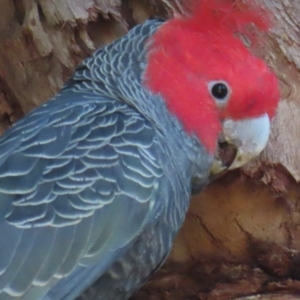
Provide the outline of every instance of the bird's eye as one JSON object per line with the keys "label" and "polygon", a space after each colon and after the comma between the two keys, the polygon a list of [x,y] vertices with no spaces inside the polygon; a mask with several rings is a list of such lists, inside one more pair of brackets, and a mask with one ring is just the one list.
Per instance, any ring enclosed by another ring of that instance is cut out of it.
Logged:
{"label": "bird's eye", "polygon": [[213,85],[211,92],[213,96],[217,99],[221,100],[225,99],[228,93],[228,90],[226,85],[222,83],[215,83],[217,84]]}
{"label": "bird's eye", "polygon": [[213,98],[219,102],[224,102],[228,100],[231,91],[227,83],[222,81],[213,81],[209,83],[209,89],[211,94]]}

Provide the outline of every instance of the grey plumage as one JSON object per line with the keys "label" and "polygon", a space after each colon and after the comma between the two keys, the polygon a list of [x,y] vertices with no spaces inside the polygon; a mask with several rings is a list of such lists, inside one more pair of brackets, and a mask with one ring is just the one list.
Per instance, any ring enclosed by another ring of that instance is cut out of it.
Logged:
{"label": "grey plumage", "polygon": [[98,279],[94,286],[78,299],[127,299],[149,276],[165,258],[170,250],[174,237],[181,225],[188,207],[191,190],[191,180],[197,177],[197,183],[200,187],[206,184],[211,158],[194,137],[186,134],[175,116],[171,115],[159,95],[153,95],[143,84],[143,73],[147,64],[147,45],[151,36],[162,23],[157,20],[152,20],[131,30],[128,35],[98,51],[80,65],[65,86],[54,98],[32,112],[9,129],[0,140],[0,300],[11,300],[16,299],[29,300],[42,299],[47,300],[74,299]]}

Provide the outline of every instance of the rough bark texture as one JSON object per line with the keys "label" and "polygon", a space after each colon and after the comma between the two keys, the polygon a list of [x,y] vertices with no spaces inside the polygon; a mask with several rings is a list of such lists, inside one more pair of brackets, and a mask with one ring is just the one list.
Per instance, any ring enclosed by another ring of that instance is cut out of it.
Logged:
{"label": "rough bark texture", "polygon": [[[300,154],[298,150],[300,138],[300,99],[299,95],[300,41],[300,2],[293,0],[260,0],[276,14],[276,26],[265,43],[261,52],[280,78],[282,87],[282,100],[272,128],[272,137],[261,157],[240,170],[226,175],[216,181],[199,196],[194,198],[185,224],[175,243],[171,257],[160,271],[133,299],[195,299],[210,300],[237,299],[241,300],[266,299],[299,299],[300,289]],[[168,17],[182,8],[179,0],[111,0],[0,0],[0,133],[8,128],[11,124],[33,108],[50,98],[61,86],[76,65],[96,48],[124,34],[134,24],[142,22],[149,16],[157,15]]]}

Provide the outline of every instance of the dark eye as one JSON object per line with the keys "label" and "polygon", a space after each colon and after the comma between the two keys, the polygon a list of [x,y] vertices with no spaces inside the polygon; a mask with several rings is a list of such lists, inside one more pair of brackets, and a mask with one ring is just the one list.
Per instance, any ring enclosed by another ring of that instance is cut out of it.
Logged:
{"label": "dark eye", "polygon": [[223,83],[217,83],[212,87],[211,92],[214,97],[219,100],[222,100],[226,98],[228,94],[228,90],[227,86]]}
{"label": "dark eye", "polygon": [[231,93],[231,89],[230,88],[226,82],[218,81],[210,81],[208,85],[210,92],[214,99],[218,101],[223,102],[227,101]]}

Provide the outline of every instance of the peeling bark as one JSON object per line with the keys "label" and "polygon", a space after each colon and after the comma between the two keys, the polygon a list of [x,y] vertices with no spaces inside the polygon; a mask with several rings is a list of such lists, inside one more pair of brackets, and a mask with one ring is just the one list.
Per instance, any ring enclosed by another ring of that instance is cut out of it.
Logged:
{"label": "peeling bark", "polygon": [[[212,184],[199,196],[194,198],[185,223],[176,241],[170,258],[162,269],[133,299],[188,299],[217,300],[234,299],[244,300],[263,299],[297,299],[300,292],[300,170],[298,145],[300,138],[300,99],[299,95],[300,63],[300,2],[292,0],[256,0],[264,3],[275,15],[276,25],[261,49],[261,53],[280,78],[282,90],[282,98],[277,115],[272,125],[272,136],[266,149],[258,159],[250,163],[242,169],[225,175]],[[0,0],[0,23],[0,133],[4,132],[10,125],[32,109],[47,100],[59,89],[78,63],[97,48],[125,34],[129,28],[151,16],[158,15],[167,18],[184,9],[180,0],[174,0]]]}

